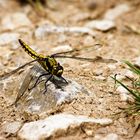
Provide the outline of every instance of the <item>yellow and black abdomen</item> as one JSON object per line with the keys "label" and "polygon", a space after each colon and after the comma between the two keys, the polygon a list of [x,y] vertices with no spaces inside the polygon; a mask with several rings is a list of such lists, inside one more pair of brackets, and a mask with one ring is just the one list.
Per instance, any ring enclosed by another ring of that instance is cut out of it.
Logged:
{"label": "yellow and black abdomen", "polygon": [[26,52],[34,59],[38,59],[37,60],[40,64],[45,70],[48,70],[48,68],[46,64],[46,61],[47,57],[42,56],[44,55],[38,54],[32,49],[23,41],[20,39],[19,38],[19,42],[21,46],[25,51]]}
{"label": "yellow and black abdomen", "polygon": [[55,59],[54,57],[50,56],[46,56],[46,57],[40,54],[38,54],[24,42],[20,39],[19,38],[19,42],[22,47],[25,51],[26,52],[34,59],[36,59],[45,70],[54,75],[61,76],[63,72],[63,67],[61,66],[60,65]]}
{"label": "yellow and black abdomen", "polygon": [[44,56],[42,55],[37,54],[34,50],[30,48],[27,44],[20,39],[19,38],[19,42],[22,47],[25,51],[26,52],[34,59],[36,59],[43,60],[44,58]]}

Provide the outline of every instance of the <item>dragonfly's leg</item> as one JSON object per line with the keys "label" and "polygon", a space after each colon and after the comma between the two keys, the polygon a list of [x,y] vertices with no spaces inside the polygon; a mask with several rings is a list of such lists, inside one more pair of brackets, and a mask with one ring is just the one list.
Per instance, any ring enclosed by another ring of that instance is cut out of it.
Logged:
{"label": "dragonfly's leg", "polygon": [[44,79],[40,81],[36,84],[36,86],[40,83],[46,80]]}
{"label": "dragonfly's leg", "polygon": [[34,85],[30,88],[27,89],[30,90],[31,90],[37,86],[42,80],[39,82],[38,82],[41,77],[45,76],[50,74],[51,73],[47,73],[40,75],[37,79]]}
{"label": "dragonfly's leg", "polygon": [[50,79],[54,76],[52,74],[45,82],[45,89],[43,93],[44,95],[47,91],[48,84],[47,86],[47,84],[49,80],[52,80]]}
{"label": "dragonfly's leg", "polygon": [[[57,79],[55,79],[55,77],[53,77],[53,79],[52,79],[53,81],[52,82],[55,85],[55,87],[60,89],[64,89],[62,88],[63,87],[63,83],[64,85],[68,85],[68,83],[67,80],[61,76],[61,77],[58,77],[60,79],[58,82]],[[62,80],[64,80],[62,81]],[[62,83],[62,84],[61,84]],[[64,83],[65,83],[65,84]]]}
{"label": "dragonfly's leg", "polygon": [[[55,79],[53,80],[53,82],[56,88],[61,89],[63,91],[64,89],[63,89],[63,84],[61,85],[61,83],[60,84],[58,82],[55,81]],[[65,78],[65,79],[61,76],[62,80],[64,80],[67,86],[68,85],[68,83]],[[64,83],[64,82],[63,83]]]}
{"label": "dragonfly's leg", "polygon": [[61,75],[61,78],[66,82],[64,83],[68,84],[67,80],[63,77]]}
{"label": "dragonfly's leg", "polygon": [[[28,90],[31,90],[36,87],[39,84],[42,82],[45,81],[45,79],[40,80],[40,81],[39,80],[38,81],[36,80],[37,82],[36,82],[36,85],[34,84],[34,86],[32,88],[30,88]],[[39,82],[38,82],[39,81]]]}

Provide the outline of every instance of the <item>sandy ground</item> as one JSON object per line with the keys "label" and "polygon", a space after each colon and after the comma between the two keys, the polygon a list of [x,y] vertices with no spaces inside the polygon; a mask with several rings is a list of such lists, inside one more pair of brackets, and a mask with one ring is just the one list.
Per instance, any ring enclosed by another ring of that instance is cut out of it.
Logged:
{"label": "sandy ground", "polygon": [[[25,12],[32,23],[31,26],[13,29],[12,31],[6,30],[0,30],[0,33],[19,33],[21,38],[29,44],[33,45],[34,48],[45,55],[53,53],[53,48],[59,45],[64,45],[69,44],[73,48],[83,48],[89,46],[94,46],[88,50],[83,50],[77,53],[77,55],[94,58],[96,56],[101,56],[104,58],[111,58],[120,62],[117,63],[105,63],[81,61],[70,59],[58,59],[63,62],[64,72],[64,77],[77,81],[77,82],[90,90],[92,94],[88,97],[81,95],[76,99],[69,103],[66,103],[60,106],[53,114],[64,112],[80,115],[84,115],[96,118],[102,118],[104,117],[113,118],[114,122],[113,124],[107,127],[99,129],[100,133],[106,134],[109,133],[117,133],[120,139],[129,139],[138,140],[140,136],[140,131],[134,134],[138,121],[138,117],[113,116],[112,114],[119,112],[119,107],[123,107],[127,106],[127,102],[120,101],[120,96],[114,88],[114,81],[109,77],[112,75],[122,73],[126,70],[125,65],[120,61],[125,60],[133,61],[136,57],[140,56],[140,36],[130,31],[126,31],[125,24],[132,24],[139,28],[140,24],[140,2],[137,0],[130,1],[120,0],[119,1],[113,0],[101,0],[93,3],[89,0],[85,3],[83,0],[59,1],[55,1],[49,2],[49,7],[46,11],[47,15],[45,16],[38,14],[29,6],[21,6],[17,1],[12,0],[0,8],[0,18],[1,20],[10,14],[17,12]],[[126,3],[133,7],[129,12],[123,14],[116,19],[115,18],[116,28],[106,32],[96,31],[96,36],[92,38],[89,34],[79,35],[73,35],[72,33],[63,35],[61,34],[50,34],[46,37],[42,39],[35,39],[33,32],[37,26],[45,23],[51,23],[62,26],[83,26],[89,21],[95,19],[102,19],[104,13],[110,8],[112,8],[121,3]],[[16,90],[17,86],[23,79],[23,72],[20,76],[16,75],[13,76],[13,80],[9,83],[5,85],[5,90],[3,84],[0,85],[2,89],[0,92],[0,124],[17,120],[21,121],[24,123],[39,119],[38,115],[30,115],[25,117],[23,112],[18,110],[14,107],[6,107],[13,102],[17,93]],[[18,44],[14,44],[15,48],[10,44],[4,46],[0,46],[0,52],[1,74],[29,61],[31,58],[20,48]],[[85,134],[80,133],[72,135],[65,135],[57,139],[91,139]],[[16,135],[8,135],[1,130],[0,139],[17,139]],[[47,115],[45,116],[40,117],[44,119]],[[85,14],[85,17],[81,16]],[[96,44],[102,44],[100,45],[94,45]]]}

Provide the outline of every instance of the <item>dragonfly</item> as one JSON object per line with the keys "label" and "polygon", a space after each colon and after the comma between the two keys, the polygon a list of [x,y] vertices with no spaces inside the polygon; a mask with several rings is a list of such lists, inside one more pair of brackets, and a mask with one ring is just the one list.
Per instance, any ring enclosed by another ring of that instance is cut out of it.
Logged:
{"label": "dragonfly", "polygon": [[[69,58],[74,59],[87,61],[94,62],[96,61],[108,63],[116,63],[117,61],[113,59],[106,59],[99,56],[98,56],[94,58],[89,58],[74,56],[69,56],[64,54],[66,54],[74,52],[79,50],[74,49],[70,51],[63,52],[57,53],[50,55],[45,56],[36,52],[27,44],[21,39],[18,39],[19,43],[26,53],[30,55],[33,59],[34,60],[30,61],[14,70],[8,73],[6,73],[2,75],[0,75],[0,80],[3,80],[16,73],[20,70],[34,62],[38,62],[43,69],[44,69],[45,73],[42,74],[38,76],[38,77],[34,84],[29,90],[31,90],[37,86],[42,80],[41,81],[42,77],[43,77],[47,76],[47,80],[45,82],[45,93],[47,89],[47,84],[49,80],[50,82],[52,78],[57,77],[67,84],[68,84],[67,80],[62,76],[63,74],[64,69],[63,66],[61,66],[59,62],[57,62],[56,58]],[[59,87],[61,86],[57,85],[55,85]],[[16,101],[17,103],[17,98]]]}

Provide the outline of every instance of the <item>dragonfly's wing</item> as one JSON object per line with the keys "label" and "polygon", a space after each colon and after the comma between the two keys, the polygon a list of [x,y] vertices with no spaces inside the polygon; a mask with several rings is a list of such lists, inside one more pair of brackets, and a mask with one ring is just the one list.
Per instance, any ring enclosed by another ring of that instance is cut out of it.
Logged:
{"label": "dragonfly's wing", "polygon": [[23,65],[12,71],[8,73],[6,73],[2,75],[0,75],[0,80],[3,80],[16,73],[21,69],[36,61],[38,60],[36,59],[37,60],[33,60]]}
{"label": "dragonfly's wing", "polygon": [[96,44],[88,46],[83,48],[77,49],[76,48],[72,50],[63,52],[59,52],[52,55],[50,56],[54,56],[54,57],[62,54],[62,55],[66,54],[70,54],[74,52],[78,52],[82,50],[92,49],[92,50],[97,48],[92,47],[98,45],[102,46],[102,44],[96,43]]}
{"label": "dragonfly's wing", "polygon": [[80,50],[76,49],[73,49],[73,50],[62,52],[57,53],[50,55],[53,57],[57,56],[61,54],[65,55],[64,54],[72,53]]}
{"label": "dragonfly's wing", "polygon": [[[51,56],[55,58],[68,58],[80,60],[84,61],[95,62],[110,63],[116,63],[117,61],[113,59],[109,59],[103,58],[99,56],[97,56],[94,58],[89,58],[74,56],[67,56],[69,55],[66,56],[65,54],[70,54],[76,52],[78,52],[82,50],[92,49],[96,49],[93,47],[93,45],[91,46],[86,47],[79,49],[74,49],[70,51],[60,52],[61,53],[56,53],[52,55]],[[96,45],[101,45],[102,47],[102,44],[94,44],[94,47]]]}
{"label": "dragonfly's wing", "polygon": [[95,62],[110,63],[115,63],[118,61],[113,59],[108,59],[100,57],[101,56],[97,56],[94,58],[88,58],[82,57],[70,56],[56,55],[53,57],[58,58],[67,58],[80,60],[84,61]]}
{"label": "dragonfly's wing", "polygon": [[21,87],[20,88],[17,96],[15,102],[11,105],[10,106],[14,105],[17,106],[18,101],[23,97],[26,91],[29,86],[30,83],[32,79],[33,78],[31,74],[32,74],[31,71],[33,70],[30,70],[30,71],[26,76],[23,82]]}
{"label": "dragonfly's wing", "polygon": [[29,71],[25,77],[19,89],[15,102],[9,106],[15,105],[16,106],[17,106],[19,101],[19,100],[23,98],[23,102],[25,97],[26,99],[26,95],[30,93],[32,91],[27,91],[27,89],[29,89],[31,83],[32,85],[32,81],[34,85],[34,81],[36,81],[37,75],[40,74],[44,74],[45,71],[40,67],[36,65],[34,65]]}

